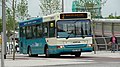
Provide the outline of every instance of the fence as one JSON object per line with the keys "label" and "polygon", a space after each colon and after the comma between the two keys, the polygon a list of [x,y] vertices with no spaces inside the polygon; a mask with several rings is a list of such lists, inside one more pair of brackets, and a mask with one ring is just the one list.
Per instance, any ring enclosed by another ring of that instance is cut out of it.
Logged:
{"label": "fence", "polygon": [[[111,49],[111,47],[108,43],[110,39],[111,38],[105,37],[96,37],[95,40],[96,40],[97,50],[106,50],[106,51]],[[120,50],[120,37],[117,37],[118,41],[118,44],[115,46],[117,51]],[[106,40],[106,44],[105,42]]]}

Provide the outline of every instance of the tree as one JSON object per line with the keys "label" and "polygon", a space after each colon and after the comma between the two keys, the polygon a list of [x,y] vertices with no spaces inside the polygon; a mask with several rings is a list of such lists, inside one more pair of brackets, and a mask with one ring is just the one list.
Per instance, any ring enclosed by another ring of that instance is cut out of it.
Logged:
{"label": "tree", "polygon": [[113,15],[113,13],[112,13],[107,17],[105,18],[110,19],[120,19],[120,16]]}
{"label": "tree", "polygon": [[[2,18],[0,18],[0,34],[2,31]],[[0,6],[2,7],[2,0],[0,0],[0,4],[1,2]],[[7,1],[8,0],[6,0],[6,1]]]}
{"label": "tree", "polygon": [[72,11],[74,12],[78,11],[76,12],[91,12],[92,19],[93,18],[102,18],[101,13],[101,9],[102,7],[101,6],[105,4],[107,0],[101,1],[103,0],[77,0],[73,1]]}
{"label": "tree", "polygon": [[60,2],[60,0],[40,0],[40,8],[42,12],[43,15],[49,15],[54,13],[61,12],[62,8]]}
{"label": "tree", "polygon": [[[15,18],[16,22],[13,22],[13,13],[14,13],[12,8],[13,2],[13,0],[6,0],[6,29],[8,33],[7,34],[8,37],[11,35],[13,30],[15,29],[13,28],[14,24],[16,25],[15,28],[18,26],[17,23],[18,25],[17,20],[23,20],[27,18],[29,16],[28,11],[28,1],[26,0],[21,0],[17,1],[19,0],[14,0],[15,4],[14,8],[15,10]],[[2,25],[2,23],[0,23],[0,25]],[[2,0],[0,0],[1,3]],[[19,3],[19,1],[20,1],[20,2]],[[8,7],[8,5],[9,5],[9,6]],[[1,27],[3,26],[0,26]]]}
{"label": "tree", "polygon": [[28,1],[26,0],[22,0],[18,3],[16,12],[17,18],[17,19],[22,20],[24,20],[31,15],[28,14]]}
{"label": "tree", "polygon": [[0,34],[2,31],[2,19],[0,17]]}
{"label": "tree", "polygon": [[16,22],[13,22],[12,10],[10,8],[6,8],[6,17],[7,21],[6,19],[6,24],[7,36],[10,37],[11,35],[12,34],[13,34],[12,30],[14,30],[14,27],[13,27],[15,23]]}
{"label": "tree", "polygon": [[[8,38],[12,33],[13,35],[14,25],[15,24],[15,28],[19,27],[18,26],[17,20],[24,20],[29,16],[28,11],[28,1],[26,0],[10,0],[6,0],[6,26],[7,34]],[[14,7],[15,11],[14,13],[12,8],[13,2],[14,1],[15,5]],[[15,22],[13,20],[14,16],[13,18],[13,13],[15,14]],[[0,0],[1,3],[2,0]],[[0,27],[3,27],[1,26],[0,26]],[[8,7],[8,5],[9,5],[9,6]],[[1,25],[3,24],[0,24]]]}

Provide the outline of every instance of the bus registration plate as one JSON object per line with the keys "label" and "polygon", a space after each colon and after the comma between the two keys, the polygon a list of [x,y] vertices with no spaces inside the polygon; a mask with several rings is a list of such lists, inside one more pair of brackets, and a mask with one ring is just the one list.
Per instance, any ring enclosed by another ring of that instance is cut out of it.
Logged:
{"label": "bus registration plate", "polygon": [[75,49],[71,51],[76,52],[80,52],[82,50],[78,49],[79,50]]}

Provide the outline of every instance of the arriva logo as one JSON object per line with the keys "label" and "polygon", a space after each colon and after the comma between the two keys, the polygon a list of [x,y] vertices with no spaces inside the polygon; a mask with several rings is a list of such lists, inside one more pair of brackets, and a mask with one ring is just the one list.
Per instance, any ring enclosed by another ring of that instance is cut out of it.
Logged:
{"label": "arriva logo", "polygon": [[35,43],[31,45],[33,46],[39,46],[39,43],[35,42]]}
{"label": "arriva logo", "polygon": [[72,43],[82,43],[79,41],[75,41]]}

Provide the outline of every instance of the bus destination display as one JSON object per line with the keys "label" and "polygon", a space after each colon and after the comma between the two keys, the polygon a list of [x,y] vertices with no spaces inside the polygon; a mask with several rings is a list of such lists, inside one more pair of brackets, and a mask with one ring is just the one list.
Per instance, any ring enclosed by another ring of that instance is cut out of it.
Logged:
{"label": "bus destination display", "polygon": [[87,13],[63,13],[65,14],[60,14],[60,19],[65,19],[78,18],[87,18]]}

